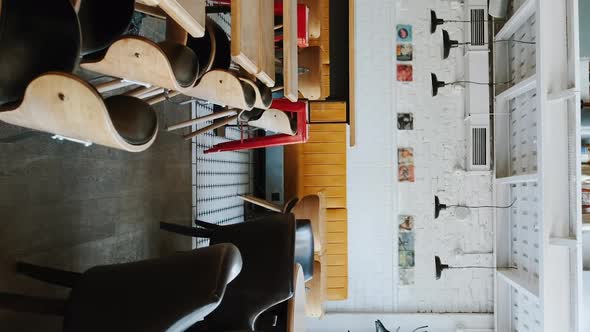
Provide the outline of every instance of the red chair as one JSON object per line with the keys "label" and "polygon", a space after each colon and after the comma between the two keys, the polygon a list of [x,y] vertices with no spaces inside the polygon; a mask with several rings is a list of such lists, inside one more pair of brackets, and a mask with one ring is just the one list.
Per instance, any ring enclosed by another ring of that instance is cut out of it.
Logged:
{"label": "red chair", "polygon": [[299,101],[294,103],[286,99],[275,99],[270,107],[292,114],[297,117],[297,132],[294,136],[283,134],[245,139],[222,143],[216,145],[204,152],[205,154],[219,152],[245,150],[288,145],[305,143],[309,140],[308,121],[308,105],[307,101]]}

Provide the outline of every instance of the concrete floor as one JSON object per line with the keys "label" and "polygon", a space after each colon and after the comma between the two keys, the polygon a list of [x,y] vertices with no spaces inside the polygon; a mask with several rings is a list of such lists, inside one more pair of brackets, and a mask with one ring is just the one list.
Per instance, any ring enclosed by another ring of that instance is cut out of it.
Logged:
{"label": "concrete floor", "polygon": [[[15,275],[13,269],[14,260],[18,260],[75,271],[82,271],[96,265],[139,260],[191,248],[190,238],[169,235],[159,231],[158,222],[165,220],[189,224],[191,216],[191,145],[179,136],[181,132],[168,133],[161,131],[154,145],[146,152],[133,154],[94,145],[88,148],[75,143],[54,141],[47,135],[38,136],[13,144],[0,144],[0,291],[37,295],[65,297],[67,290]],[[59,318],[8,313],[0,311],[0,331],[61,331],[61,322]],[[158,106],[161,129],[168,124],[187,119],[190,115],[190,107],[167,103]],[[14,127],[1,123],[0,138],[21,132],[21,128]]]}

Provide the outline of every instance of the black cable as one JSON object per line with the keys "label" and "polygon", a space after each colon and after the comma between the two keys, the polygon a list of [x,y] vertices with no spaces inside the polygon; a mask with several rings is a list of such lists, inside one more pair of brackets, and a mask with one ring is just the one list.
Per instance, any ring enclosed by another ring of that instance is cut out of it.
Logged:
{"label": "black cable", "polygon": [[[507,40],[496,40],[492,43],[505,42],[512,42],[516,43],[527,44],[536,45],[536,42],[531,41],[515,40],[509,39],[505,39]],[[474,45],[472,42],[462,42],[464,43],[459,43],[455,45]],[[491,44],[487,42],[485,42],[487,43],[475,44],[476,45],[474,46],[487,45]]]}
{"label": "black cable", "polygon": [[474,206],[456,205],[447,205],[447,207],[460,207],[472,209],[485,208],[492,208],[505,209],[510,208],[515,204],[517,200],[515,199],[510,205],[506,206]]}
{"label": "black cable", "polygon": [[517,269],[517,267],[496,267],[478,266],[463,266],[457,267],[453,266],[449,266],[448,268],[453,269],[473,269],[477,268],[482,269]]}
{"label": "black cable", "polygon": [[452,85],[460,83],[464,83],[480,85],[503,85],[511,83],[515,80],[513,78],[512,80],[500,83],[487,83],[468,81],[457,81],[444,84],[447,85]]}

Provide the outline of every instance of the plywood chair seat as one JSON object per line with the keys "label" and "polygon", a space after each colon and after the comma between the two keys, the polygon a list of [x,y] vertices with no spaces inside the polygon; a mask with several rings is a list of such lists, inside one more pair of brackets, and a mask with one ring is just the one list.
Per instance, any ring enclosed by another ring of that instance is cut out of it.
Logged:
{"label": "plywood chair seat", "polygon": [[21,104],[12,109],[0,112],[0,120],[11,124],[59,135],[70,138],[132,152],[144,151],[152,145],[156,138],[158,127],[157,118],[153,109],[146,103],[133,97],[123,96],[112,97],[104,101],[96,89],[81,79],[71,74],[53,72],[45,74],[33,80],[26,90],[24,98]]}
{"label": "plywood chair seat", "polygon": [[[145,38],[136,36],[124,36],[111,45],[102,59],[86,62],[81,65],[84,69],[95,71],[102,74],[160,87],[192,97],[209,101],[215,104],[246,110],[252,109],[256,101],[256,94],[250,84],[241,81],[235,73],[229,70],[215,69],[207,72],[201,77],[196,85],[198,73],[198,61],[195,54],[195,64],[190,61],[189,53],[193,51],[183,45],[171,46],[169,41],[159,45]],[[182,85],[179,79],[179,75],[182,79]],[[182,47],[183,51],[179,51]]]}
{"label": "plywood chair seat", "polygon": [[244,78],[240,78],[241,81],[248,84],[254,89],[255,95],[256,100],[255,101],[254,107],[260,109],[265,109],[263,110],[269,109],[272,103],[273,98],[272,97],[272,90],[264,84],[260,82],[255,82],[249,79]]}
{"label": "plywood chair seat", "polygon": [[288,135],[292,136],[296,135],[297,131],[296,123],[283,111],[271,108],[261,113],[257,118],[249,120],[248,123],[250,126],[263,129],[274,132]]}
{"label": "plywood chair seat", "polygon": [[207,18],[206,33],[202,38],[187,37],[186,45],[196,53],[199,59],[200,67],[199,77],[201,77],[207,72],[214,69],[220,69],[229,70],[231,63],[231,57],[230,42],[224,30],[214,21],[210,18]]}
{"label": "plywood chair seat", "polygon": [[101,59],[89,61],[81,64],[82,68],[94,71],[103,74],[152,85],[172,90],[179,91],[187,87],[192,87],[197,80],[198,66],[198,59],[191,49],[181,45],[175,46],[167,42],[158,44],[146,38],[135,36],[124,36],[112,44]]}

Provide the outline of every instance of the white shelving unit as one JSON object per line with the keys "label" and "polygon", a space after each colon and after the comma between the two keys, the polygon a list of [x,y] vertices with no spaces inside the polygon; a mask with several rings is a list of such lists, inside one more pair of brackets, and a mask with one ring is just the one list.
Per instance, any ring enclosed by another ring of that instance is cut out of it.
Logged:
{"label": "white shelving unit", "polygon": [[511,82],[505,86],[496,86],[494,112],[494,143],[495,199],[497,205],[507,205],[515,201],[512,208],[495,210],[495,266],[507,268],[497,271],[495,281],[495,305],[496,331],[581,331],[582,289],[582,228],[580,204],[579,105],[580,100],[578,82],[579,69],[578,50],[578,1],[513,0],[513,14],[495,35],[496,40],[516,40],[537,42],[533,44],[502,42],[495,43],[494,60],[494,82]]}

